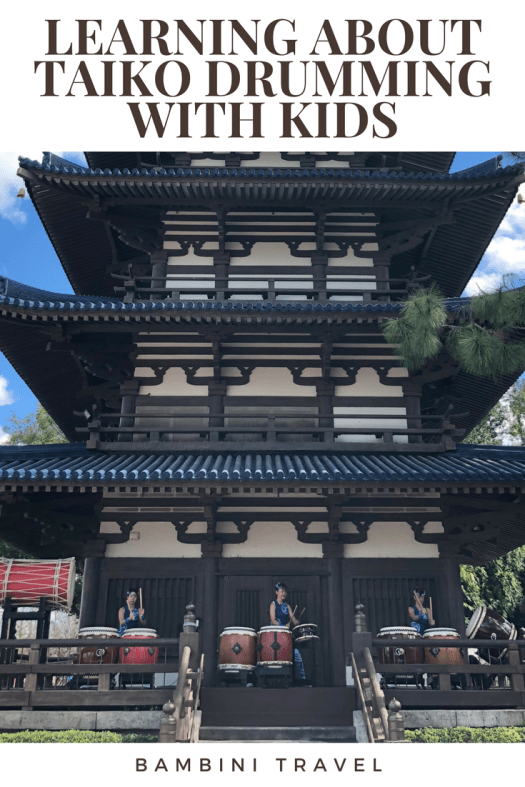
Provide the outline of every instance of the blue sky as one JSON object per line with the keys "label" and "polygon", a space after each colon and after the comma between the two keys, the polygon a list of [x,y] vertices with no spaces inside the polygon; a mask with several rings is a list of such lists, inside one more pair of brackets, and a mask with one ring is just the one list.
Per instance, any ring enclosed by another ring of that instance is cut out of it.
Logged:
{"label": "blue sky", "polygon": [[[0,153],[0,270],[2,275],[38,287],[57,292],[68,293],[72,290],[48,238],[29,199],[17,199],[16,194],[22,183],[16,176],[17,154]],[[478,287],[486,287],[497,283],[504,273],[514,272],[522,278],[525,274],[525,203],[521,205],[515,200],[466,290],[473,293]],[[0,429],[11,410],[21,417],[36,409],[37,400],[4,357],[0,354]],[[452,171],[464,169],[484,161],[494,156],[495,152],[478,152],[474,153],[457,153]],[[79,163],[85,163],[82,153],[55,151],[60,155]],[[22,155],[41,160],[41,153],[32,151],[22,151]]]}

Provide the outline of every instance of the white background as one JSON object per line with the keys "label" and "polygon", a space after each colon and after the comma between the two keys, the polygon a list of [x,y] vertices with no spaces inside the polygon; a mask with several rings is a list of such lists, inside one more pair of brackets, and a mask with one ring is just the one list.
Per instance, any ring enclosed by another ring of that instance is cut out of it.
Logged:
{"label": "white background", "polygon": [[[265,50],[261,34],[258,55],[253,55],[238,38],[237,55],[209,57],[211,26],[206,25],[205,53],[201,58],[182,37],[185,54],[167,59],[183,60],[191,72],[190,90],[178,99],[158,96],[152,98],[86,97],[83,85],[74,86],[75,96],[65,97],[72,83],[80,56],[47,57],[66,61],[66,74],[57,76],[57,98],[39,96],[44,90],[43,66],[34,74],[34,61],[46,60],[48,19],[59,19],[59,53],[76,42],[76,19],[102,20],[102,31],[94,24],[89,29],[97,31],[96,43],[88,42],[95,52],[100,44],[106,52],[119,19],[124,19],[139,53],[142,41],[140,19],[162,19],[168,22],[182,16],[194,31],[199,31],[198,19],[238,19],[250,31],[255,29],[251,20],[258,19],[261,33],[269,21],[283,17],[296,22],[297,61],[317,59],[311,54],[325,18],[329,19],[345,55],[329,55],[329,45],[318,45],[319,60],[325,60],[335,77],[343,60],[360,60],[345,53],[347,33],[346,19],[365,18],[374,24],[373,39],[381,23],[393,18],[407,20],[417,32],[417,18],[432,18],[436,26],[430,44],[436,48],[441,38],[440,20],[482,19],[482,32],[473,29],[473,56],[460,56],[460,26],[448,35],[444,55],[430,59],[447,72],[446,60],[455,60],[455,70],[469,60],[490,61],[490,76],[483,66],[476,66],[472,74],[492,81],[490,97],[472,98],[462,94],[456,84],[451,98],[436,85],[434,97],[381,97],[353,98],[322,96],[317,101],[362,102],[371,117],[372,106],[379,101],[396,102],[397,134],[389,139],[372,138],[372,119],[363,135],[345,145],[370,150],[484,150],[514,150],[523,148],[523,108],[521,84],[523,73],[523,4],[515,2],[441,2],[437,5],[405,0],[393,4],[381,1],[365,4],[329,1],[309,5],[293,0],[284,3],[271,0],[256,4],[243,2],[199,2],[176,4],[169,2],[93,2],[86,4],[61,2],[3,4],[2,95],[5,110],[1,149],[30,149],[37,138],[41,149],[104,149],[135,150],[141,142],[127,105],[129,101],[160,102],[161,117],[166,117],[165,102],[242,101],[244,78],[234,97],[207,98],[206,60],[234,61],[244,76],[245,60],[287,61],[294,56],[272,56]],[[222,139],[223,148],[239,150],[299,149],[318,150],[335,149],[328,139],[281,140],[281,101],[307,102],[309,97],[289,98],[278,95],[267,100],[263,115],[265,140]],[[163,140],[158,140],[151,123],[143,143],[164,150],[186,150],[189,141],[178,139],[177,108],[173,109]],[[189,149],[221,149],[221,139],[203,141],[203,109],[193,118],[194,145]],[[114,60],[157,60],[142,73],[147,83],[152,84],[149,70],[163,61],[161,56],[122,56],[123,46],[115,43],[112,50]],[[84,56],[97,89],[102,92],[101,60],[113,59],[108,55]],[[377,50],[369,56],[378,75],[382,75],[389,59],[396,59]],[[429,60],[420,50],[417,37],[412,49],[398,60]],[[302,115],[314,135],[313,107]],[[230,134],[230,120],[219,124],[218,134]],[[290,38],[291,26],[283,23],[278,29]],[[385,135],[385,125],[376,122],[378,133]],[[336,133],[334,119],[328,133]],[[244,101],[265,101],[264,96]]]}

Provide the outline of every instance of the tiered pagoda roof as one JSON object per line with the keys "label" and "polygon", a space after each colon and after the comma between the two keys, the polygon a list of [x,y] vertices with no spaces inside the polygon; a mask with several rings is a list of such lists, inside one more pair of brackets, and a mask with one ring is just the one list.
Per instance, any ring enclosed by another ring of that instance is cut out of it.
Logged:
{"label": "tiered pagoda roof", "polygon": [[[19,172],[75,292],[79,293],[94,292],[102,296],[112,296],[114,285],[111,272],[119,261],[124,266],[138,253],[118,239],[120,234],[107,223],[87,219],[86,205],[107,203],[131,221],[147,208],[152,216],[162,207],[184,205],[212,206],[219,201],[241,202],[248,207],[253,205],[303,207],[320,205],[347,206],[378,209],[384,222],[396,221],[400,210],[410,208],[412,218],[454,212],[450,223],[441,223],[429,232],[426,242],[394,256],[390,269],[393,277],[406,276],[412,266],[430,273],[447,297],[460,295],[478,264],[514,197],[522,178],[522,166],[501,167],[499,157],[457,173],[436,173],[423,168],[416,172],[342,169],[189,167],[122,167],[121,154],[114,154],[121,167],[84,167],[47,154],[41,162],[21,158]],[[93,164],[98,161],[95,155],[87,154]]]}

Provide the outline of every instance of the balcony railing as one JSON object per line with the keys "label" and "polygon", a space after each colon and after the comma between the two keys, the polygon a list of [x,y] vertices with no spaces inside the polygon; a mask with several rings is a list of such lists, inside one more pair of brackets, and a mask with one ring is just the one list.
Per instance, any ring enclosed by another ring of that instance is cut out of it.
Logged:
{"label": "balcony railing", "polygon": [[[88,447],[110,450],[135,450],[147,444],[148,449],[168,449],[170,443],[176,443],[179,450],[193,450],[200,444],[206,444],[207,451],[217,446],[222,450],[230,448],[278,450],[327,448],[333,450],[402,451],[413,451],[416,443],[418,452],[436,452],[453,449],[456,445],[452,438],[456,433],[456,427],[442,415],[419,416],[366,414],[278,415],[231,414],[223,412],[206,414],[190,411],[183,414],[101,413],[92,418],[85,427],[77,427],[77,433],[88,436]],[[347,425],[347,421],[358,421],[361,425]]]}
{"label": "balcony railing", "polygon": [[296,274],[292,267],[286,275],[268,275],[262,266],[256,270],[252,267],[247,273],[218,276],[213,269],[207,273],[170,273],[171,278],[162,278],[155,276],[126,277],[120,274],[112,274],[116,278],[122,280],[122,285],[115,288],[115,293],[126,302],[155,299],[169,300],[176,302],[183,300],[259,300],[271,303],[300,301],[331,302],[398,300],[406,298],[412,289],[427,280],[428,276],[405,279],[385,279],[374,274],[338,273],[336,268],[325,276]]}
{"label": "balcony railing", "polygon": [[[178,666],[179,639],[140,639],[134,643],[129,639],[89,639],[78,639],[0,640],[0,708],[103,707],[111,708],[133,706],[161,706],[172,697]],[[117,651],[125,645],[130,647],[153,648],[157,650],[157,662],[153,664],[93,663],[82,663],[81,649],[106,651],[110,647]]]}

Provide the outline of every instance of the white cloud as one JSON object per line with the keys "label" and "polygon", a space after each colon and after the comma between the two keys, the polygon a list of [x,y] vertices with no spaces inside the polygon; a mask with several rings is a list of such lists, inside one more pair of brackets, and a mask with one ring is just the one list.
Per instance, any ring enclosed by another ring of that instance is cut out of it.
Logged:
{"label": "white cloud", "polygon": [[[475,274],[469,282],[465,290],[466,294],[474,294],[480,289],[485,290],[497,287],[504,275],[514,274],[520,279],[525,279],[525,203],[519,203],[516,199],[511,206],[488,248]],[[520,192],[525,198],[525,185],[521,185]]]}
{"label": "white cloud", "polygon": [[[1,152],[0,157],[0,216],[18,225],[24,224],[27,219],[25,208],[27,198],[23,200],[17,197],[18,190],[24,185],[22,180],[17,176],[18,162],[18,153]],[[74,162],[85,164],[83,154],[76,152],[57,152],[56,154]],[[24,155],[29,158],[41,161],[43,153],[39,151],[24,151]]]}
{"label": "white cloud", "polygon": [[9,384],[7,379],[0,374],[0,406],[12,404],[15,402],[15,398],[13,392],[7,388]]}
{"label": "white cloud", "polygon": [[0,426],[0,445],[4,445],[8,443],[10,439],[10,435],[4,430],[2,426]]}

